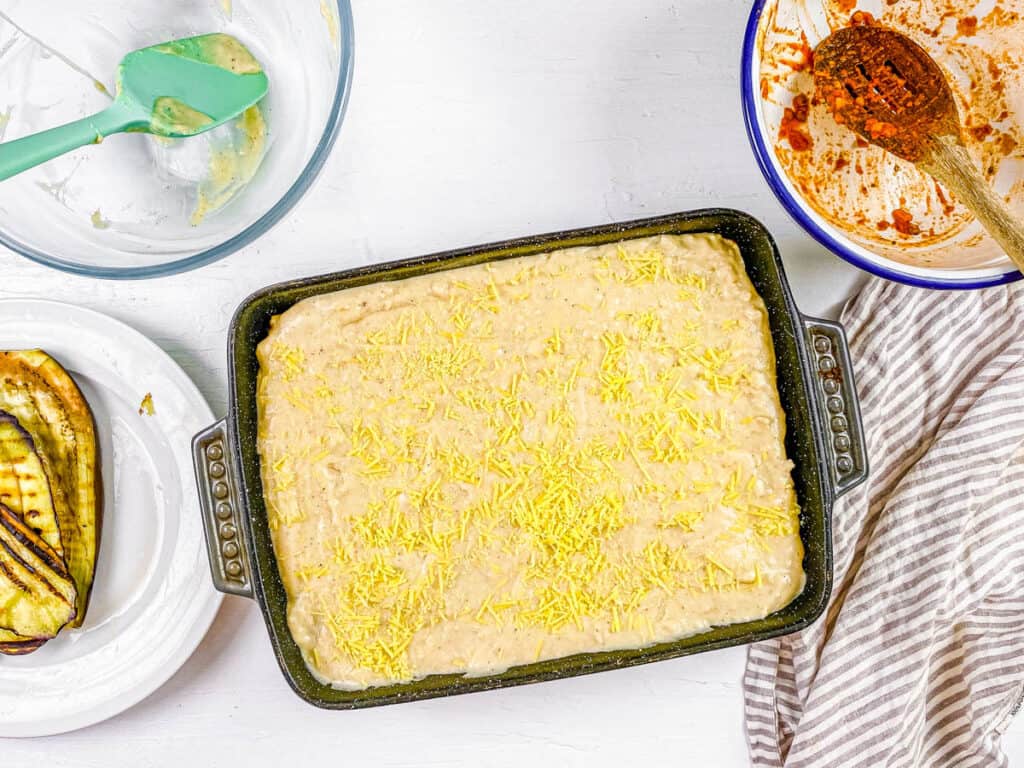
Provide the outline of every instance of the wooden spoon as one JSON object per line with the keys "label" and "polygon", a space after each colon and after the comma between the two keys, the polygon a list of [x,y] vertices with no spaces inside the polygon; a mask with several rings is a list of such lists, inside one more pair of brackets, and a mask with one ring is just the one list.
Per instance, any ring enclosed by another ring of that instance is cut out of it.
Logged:
{"label": "wooden spoon", "polygon": [[1024,271],[1024,228],[974,165],[962,140],[960,115],[950,87],[941,69],[923,48],[899,32],[880,26],[853,26],[836,31],[819,45],[814,54],[814,74],[817,96],[827,104],[837,120],[868,141],[912,163],[947,187],[969,208],[1020,270]]}

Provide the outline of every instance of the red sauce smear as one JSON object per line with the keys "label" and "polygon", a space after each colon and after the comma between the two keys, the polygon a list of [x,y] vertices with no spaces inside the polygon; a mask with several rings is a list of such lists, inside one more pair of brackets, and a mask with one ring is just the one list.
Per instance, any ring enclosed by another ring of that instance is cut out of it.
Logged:
{"label": "red sauce smear", "polygon": [[971,127],[970,131],[976,140],[980,142],[983,141],[994,132],[992,125],[988,123],[983,124],[983,125]]}
{"label": "red sauce smear", "polygon": [[970,16],[959,19],[957,23],[957,31],[959,35],[967,37],[975,35],[978,27],[978,19],[974,16]]}
{"label": "red sauce smear", "polygon": [[912,214],[904,209],[898,208],[892,212],[894,228],[900,233],[907,236],[914,236],[920,234],[920,228],[914,223]]}
{"label": "red sauce smear", "polygon": [[806,94],[798,94],[794,99],[791,107],[785,108],[780,127],[779,138],[788,142],[791,148],[796,152],[808,151],[813,147],[813,143],[805,127],[810,113],[810,100]]}
{"label": "red sauce smear", "polygon": [[864,11],[857,11],[852,16],[850,20],[850,26],[872,26],[877,23],[875,18],[871,13]]}
{"label": "red sauce smear", "polygon": [[944,214],[948,216],[954,212],[955,208],[951,201],[947,198],[943,189],[937,182],[935,186],[936,193],[939,200],[943,207]]}

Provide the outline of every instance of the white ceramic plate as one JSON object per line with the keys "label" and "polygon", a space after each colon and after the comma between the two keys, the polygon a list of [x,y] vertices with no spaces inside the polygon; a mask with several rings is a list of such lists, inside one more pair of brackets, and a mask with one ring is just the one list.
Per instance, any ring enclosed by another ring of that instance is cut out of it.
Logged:
{"label": "white ceramic plate", "polygon": [[[77,380],[93,411],[98,428],[104,492],[102,533],[95,583],[84,627],[61,635],[34,654],[20,658],[0,657],[0,737],[40,736],[70,731],[103,721],[131,707],[162,685],[191,655],[211,625],[221,601],[210,579],[190,453],[191,437],[214,420],[213,415],[194,383],[166,353],[135,330],[100,313],[55,302],[36,300],[0,300],[0,349],[43,348],[62,363]],[[154,416],[138,414],[146,393],[153,394]]]}

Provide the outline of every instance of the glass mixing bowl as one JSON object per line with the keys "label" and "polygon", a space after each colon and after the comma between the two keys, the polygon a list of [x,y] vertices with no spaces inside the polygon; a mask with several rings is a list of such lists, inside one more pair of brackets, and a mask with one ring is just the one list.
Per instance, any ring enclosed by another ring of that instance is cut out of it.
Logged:
{"label": "glass mixing bowl", "polygon": [[262,63],[271,83],[267,99],[239,119],[199,137],[172,141],[141,134],[116,135],[0,183],[0,244],[39,263],[78,274],[104,278],[148,278],[184,271],[218,260],[254,241],[282,219],[307,191],[322,168],[339,133],[352,81],[353,29],[350,0],[91,0],[87,3],[68,0],[6,0],[0,7],[0,140],[8,141],[101,111],[111,102],[119,60],[128,52],[163,41],[220,31],[239,38]]}

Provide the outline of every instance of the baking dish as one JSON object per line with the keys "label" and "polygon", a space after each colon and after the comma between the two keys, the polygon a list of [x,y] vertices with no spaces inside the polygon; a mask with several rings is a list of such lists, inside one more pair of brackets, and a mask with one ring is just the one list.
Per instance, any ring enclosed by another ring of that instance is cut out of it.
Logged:
{"label": "baking dish", "polygon": [[[742,212],[717,209],[692,212],[492,244],[286,283],[264,289],[242,302],[229,328],[228,355],[230,396],[228,417],[195,437],[193,450],[213,577],[217,590],[258,600],[283,674],[299,696],[315,706],[331,709],[353,709],[498,688],[613,669],[758,641],[802,629],[821,615],[832,589],[831,511],[836,498],[866,479],[868,468],[859,409],[845,333],[839,324],[802,316],[793,301],[773,239],[761,224]],[[287,625],[287,597],[276,565],[263,494],[257,443],[257,345],[267,334],[271,319],[308,297],[368,284],[578,246],[597,245],[661,234],[716,233],[737,243],[750,276],[767,307],[778,364],[778,387],[787,422],[786,451],[795,465],[793,475],[801,510],[801,535],[805,548],[806,588],[790,606],[762,620],[722,627],[694,636],[641,649],[585,654],[522,666],[482,678],[440,674],[414,682],[356,691],[338,690],[319,681],[307,667]]]}

